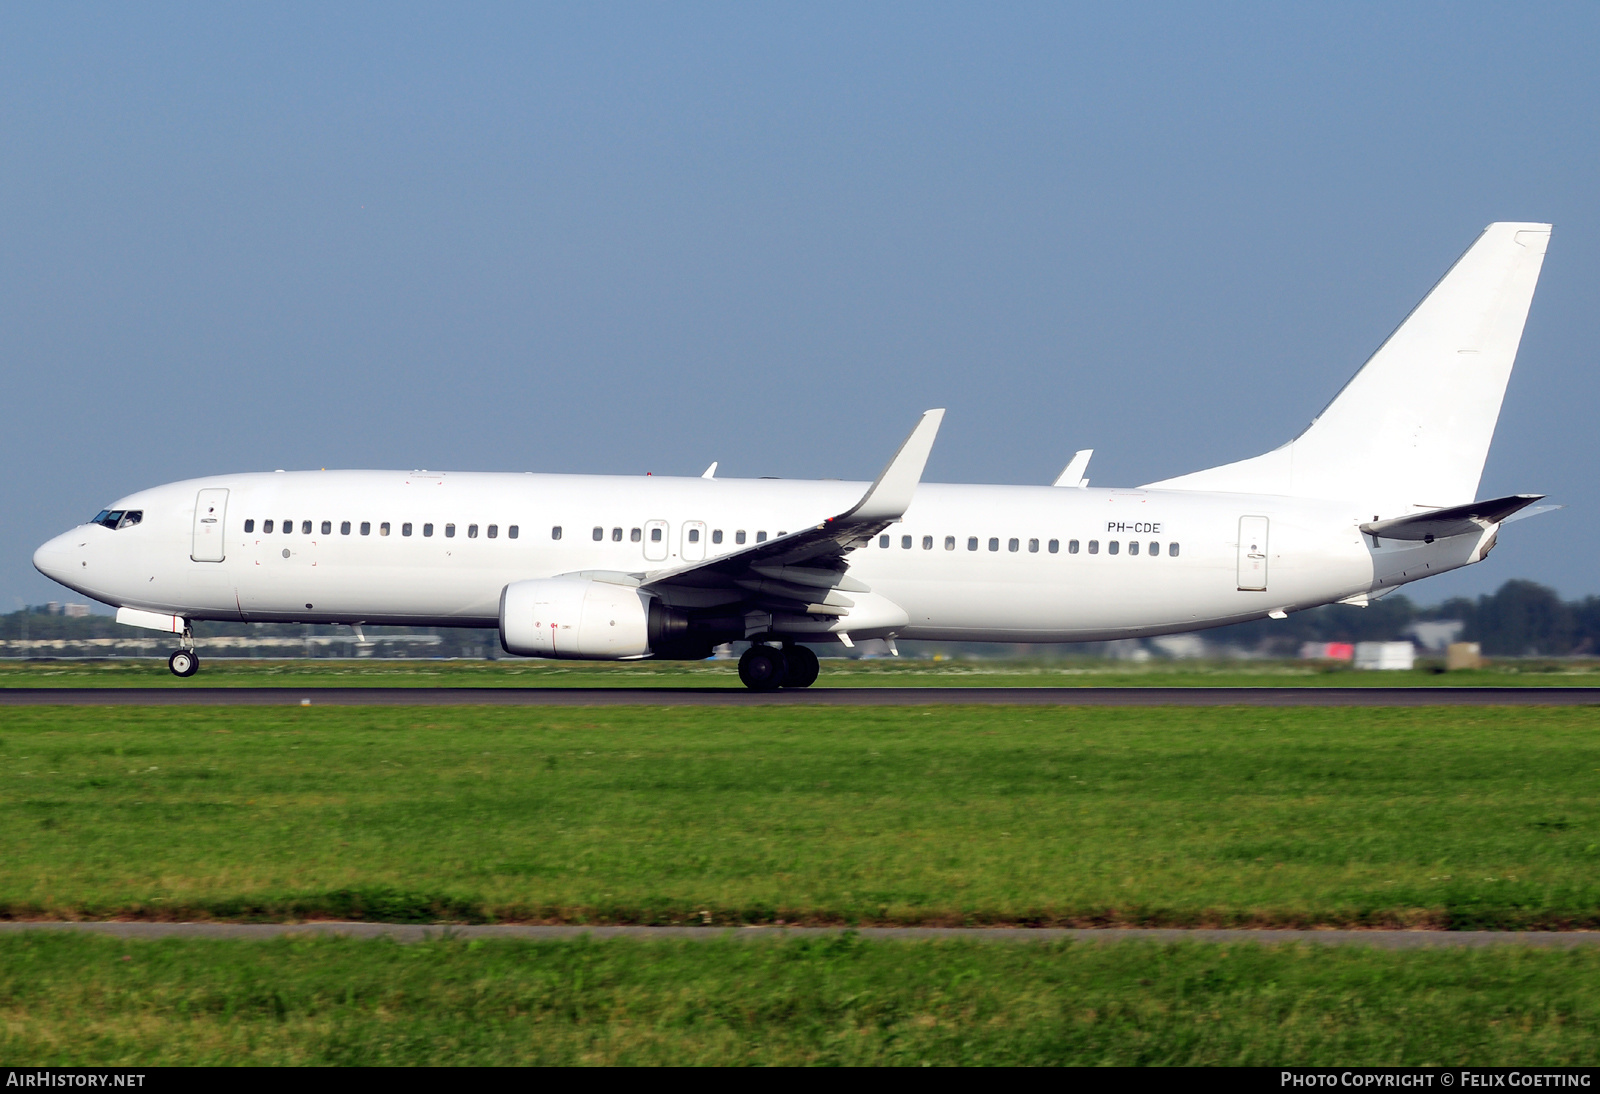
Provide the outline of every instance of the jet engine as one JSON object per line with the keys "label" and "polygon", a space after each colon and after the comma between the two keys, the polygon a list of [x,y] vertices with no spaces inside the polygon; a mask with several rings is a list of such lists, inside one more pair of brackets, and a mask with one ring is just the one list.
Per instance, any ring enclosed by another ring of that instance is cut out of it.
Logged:
{"label": "jet engine", "polygon": [[566,659],[615,660],[647,657],[693,659],[708,657],[715,641],[725,641],[726,637],[707,634],[684,615],[633,586],[580,577],[561,577],[513,582],[502,590],[499,623],[501,645],[509,654]]}

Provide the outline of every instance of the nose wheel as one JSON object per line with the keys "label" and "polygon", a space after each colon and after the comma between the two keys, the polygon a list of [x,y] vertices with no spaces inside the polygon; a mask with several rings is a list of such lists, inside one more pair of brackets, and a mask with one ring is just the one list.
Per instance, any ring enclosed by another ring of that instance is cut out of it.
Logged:
{"label": "nose wheel", "polygon": [[193,676],[199,670],[199,658],[193,650],[180,649],[172,653],[169,657],[169,669],[176,677],[185,678]]}

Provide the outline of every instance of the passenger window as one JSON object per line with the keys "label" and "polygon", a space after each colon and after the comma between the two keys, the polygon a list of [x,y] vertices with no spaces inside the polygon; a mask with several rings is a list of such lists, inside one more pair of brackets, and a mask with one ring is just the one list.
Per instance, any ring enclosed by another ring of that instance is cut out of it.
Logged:
{"label": "passenger window", "polygon": [[689,543],[698,543],[700,538],[700,530],[696,528],[690,528],[688,536]]}
{"label": "passenger window", "polygon": [[967,545],[967,549],[970,551],[977,551],[979,548],[979,538],[974,536],[968,538]]}
{"label": "passenger window", "polygon": [[1058,539],[1051,539],[1048,543],[1048,552],[1052,554],[1059,553],[1060,544]]}
{"label": "passenger window", "polygon": [[401,527],[401,534],[405,537],[411,537],[413,530],[413,524],[409,522],[404,522]]}
{"label": "passenger window", "polygon": [[1088,549],[1087,553],[1091,555],[1095,555],[1099,553],[1099,541],[1095,540],[1090,540],[1088,543]]}
{"label": "passenger window", "polygon": [[389,522],[382,522],[379,526],[379,536],[388,536],[391,530],[391,526]]}
{"label": "passenger window", "polygon": [[507,533],[509,539],[515,539],[519,538],[519,525],[508,526]]}
{"label": "passenger window", "polygon": [[499,528],[498,524],[491,524],[487,526],[486,531],[487,538],[498,538]]}
{"label": "passenger window", "polygon": [[902,549],[910,549],[913,544],[913,537],[909,535],[905,535],[901,537],[901,545]]}
{"label": "passenger window", "polygon": [[332,532],[332,521],[323,521],[321,525],[321,535],[330,535]]}
{"label": "passenger window", "polygon": [[923,537],[922,544],[923,550],[931,550],[934,545],[934,537],[930,535]]}
{"label": "passenger window", "polygon": [[469,524],[467,528],[467,538],[477,538],[478,534],[478,525],[474,524]]}
{"label": "passenger window", "polygon": [[[603,540],[604,536],[604,528],[597,526],[592,529],[592,537],[593,541],[599,542]],[[474,533],[469,533],[470,535]]]}
{"label": "passenger window", "polygon": [[1108,541],[1107,546],[1107,553],[1110,555],[1115,555],[1119,553],[1120,547],[1120,541]]}
{"label": "passenger window", "polygon": [[999,549],[999,539],[995,537],[990,537],[988,544],[988,549],[992,552],[997,552]]}
{"label": "passenger window", "polygon": [[302,522],[301,530],[302,534],[312,534],[312,521],[307,520]]}
{"label": "passenger window", "polygon": [[[452,523],[446,523],[444,530],[444,534],[446,538],[453,538],[456,534],[456,526]],[[560,539],[560,530],[555,528],[553,538]]]}
{"label": "passenger window", "polygon": [[1068,554],[1079,554],[1080,546],[1079,540],[1073,539],[1068,541]]}
{"label": "passenger window", "polygon": [[1008,541],[1008,551],[1013,552],[1017,552],[1020,546],[1018,538],[1010,538]]}
{"label": "passenger window", "polygon": [[613,527],[611,534],[612,542],[622,542],[623,538],[623,529],[620,527]]}
{"label": "passenger window", "polygon": [[1040,545],[1040,541],[1036,538],[1031,538],[1028,542],[1028,549],[1030,553],[1038,553]]}
{"label": "passenger window", "polygon": [[351,521],[342,521],[340,527],[340,534],[345,535],[349,535],[351,532]]}
{"label": "passenger window", "polygon": [[650,531],[650,538],[652,543],[660,543],[663,539],[663,530],[659,527],[653,527]]}
{"label": "passenger window", "polygon": [[756,542],[759,543],[767,541],[768,536],[766,532],[758,530],[756,534]]}
{"label": "passenger window", "polygon": [[956,548],[956,538],[953,536],[945,536],[944,549],[947,551],[954,551]]}
{"label": "passenger window", "polygon": [[1168,543],[1168,553],[1169,557],[1177,557],[1179,554],[1179,544],[1175,542]]}
{"label": "passenger window", "polygon": [[[553,526],[551,533],[552,540],[557,541],[562,540],[562,526]],[[446,525],[446,536],[453,536],[454,532],[454,525]]]}
{"label": "passenger window", "polygon": [[746,543],[747,533],[743,530],[737,530],[735,534],[735,543],[739,545]]}
{"label": "passenger window", "polygon": [[1136,556],[1139,554],[1140,546],[1137,541],[1130,541],[1128,552],[1130,556]]}
{"label": "passenger window", "polygon": [[1148,552],[1151,557],[1159,556],[1160,552],[1160,543],[1153,541],[1148,544]]}
{"label": "passenger window", "polygon": [[292,534],[294,526],[294,522],[291,520],[283,520],[280,524],[280,534]]}
{"label": "passenger window", "polygon": [[371,523],[363,521],[360,525],[360,535],[365,536],[370,535],[371,529]]}
{"label": "passenger window", "polygon": [[263,521],[262,529],[264,533],[271,533],[274,528],[274,521],[269,519]]}
{"label": "passenger window", "polygon": [[252,519],[246,519],[243,526],[246,533],[253,533],[255,526],[255,521]]}
{"label": "passenger window", "polygon": [[879,538],[879,545],[881,549],[886,549],[890,547],[890,543],[891,537],[887,535],[881,535]]}
{"label": "passenger window", "polygon": [[422,530],[423,537],[426,538],[432,537],[434,533],[434,525],[431,523],[424,523]]}
{"label": "passenger window", "polygon": [[711,543],[716,544],[721,544],[723,541],[723,532],[720,528],[712,531]]}
{"label": "passenger window", "polygon": [[629,537],[631,542],[642,542],[642,530],[638,528],[631,529]]}

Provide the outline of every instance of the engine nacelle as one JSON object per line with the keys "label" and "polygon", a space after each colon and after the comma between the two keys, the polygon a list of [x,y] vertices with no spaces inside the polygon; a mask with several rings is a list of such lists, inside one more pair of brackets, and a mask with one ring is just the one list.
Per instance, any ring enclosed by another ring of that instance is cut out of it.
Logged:
{"label": "engine nacelle", "polygon": [[636,588],[584,578],[565,577],[519,581],[506,586],[501,595],[499,635],[503,649],[512,654],[553,658],[610,660],[641,657],[651,655],[650,628],[653,599]]}

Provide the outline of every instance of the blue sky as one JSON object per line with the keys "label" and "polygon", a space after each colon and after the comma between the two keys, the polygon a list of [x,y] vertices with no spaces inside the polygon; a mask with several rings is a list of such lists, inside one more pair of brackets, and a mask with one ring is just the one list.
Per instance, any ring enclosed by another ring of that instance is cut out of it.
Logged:
{"label": "blue sky", "polygon": [[1570,508],[1508,529],[1490,563],[1410,588],[1422,600],[1490,590],[1509,577],[1535,578],[1570,596],[1599,593],[1600,512],[1593,472],[1600,169],[1600,8],[1593,5],[704,5],[49,5],[0,8],[0,451],[10,472],[0,483],[0,608],[65,596],[28,564],[33,547],[131,489],[232,470],[335,466],[695,474],[717,459],[723,476],[872,477],[922,408],[950,408],[927,477],[946,481],[1049,482],[1077,447],[1095,447],[1094,484],[1130,485],[1266,451],[1297,433],[1490,220],[1552,220],[1557,226],[1480,493],[1547,492]]}

